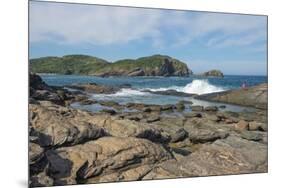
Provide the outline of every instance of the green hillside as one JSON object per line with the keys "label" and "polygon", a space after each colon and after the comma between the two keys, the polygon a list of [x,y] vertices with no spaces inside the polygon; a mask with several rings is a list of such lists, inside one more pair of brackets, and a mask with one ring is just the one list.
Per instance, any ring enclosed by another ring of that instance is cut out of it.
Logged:
{"label": "green hillside", "polygon": [[69,55],[61,57],[44,57],[30,60],[31,67],[31,71],[37,73],[46,73],[69,74],[96,75],[97,76],[189,76],[192,72],[187,66],[186,64],[176,59],[172,58],[168,56],[158,55],[149,56],[136,59],[125,59],[110,63],[105,60],[98,58],[90,56],[80,55]]}
{"label": "green hillside", "polygon": [[82,55],[66,55],[68,56],[58,57],[44,57],[35,59],[31,59],[30,62],[31,71],[37,73],[47,73],[66,74],[83,74],[87,75],[92,74],[97,70],[103,67],[108,64],[108,62],[102,59],[90,56]]}

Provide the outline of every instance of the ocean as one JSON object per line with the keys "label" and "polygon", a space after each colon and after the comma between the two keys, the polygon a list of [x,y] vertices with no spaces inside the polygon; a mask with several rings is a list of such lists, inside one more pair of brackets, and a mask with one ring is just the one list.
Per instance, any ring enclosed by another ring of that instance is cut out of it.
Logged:
{"label": "ocean", "polygon": [[[144,92],[145,90],[158,91],[163,91],[172,89],[181,92],[197,94],[203,94],[224,91],[232,89],[240,88],[243,83],[246,83],[246,87],[257,85],[263,83],[267,83],[267,76],[247,76],[227,75],[223,78],[218,78],[212,77],[206,78],[202,78],[194,76],[188,77],[105,77],[107,78],[93,76],[71,75],[63,75],[41,74],[42,79],[49,85],[58,86],[63,86],[80,83],[94,83],[111,86],[117,86],[125,84],[130,84],[132,88],[124,88],[114,94],[93,94],[92,98],[99,100],[113,100],[121,104],[125,104],[129,102],[151,104],[174,104],[181,100],[187,100],[191,101],[196,105],[201,105],[205,106],[212,105],[218,105],[217,103],[213,103],[197,100],[190,97],[184,97],[160,95]],[[225,105],[227,106],[226,110],[237,111],[245,110],[245,108],[234,105]],[[86,107],[89,108],[94,108],[94,106]]]}

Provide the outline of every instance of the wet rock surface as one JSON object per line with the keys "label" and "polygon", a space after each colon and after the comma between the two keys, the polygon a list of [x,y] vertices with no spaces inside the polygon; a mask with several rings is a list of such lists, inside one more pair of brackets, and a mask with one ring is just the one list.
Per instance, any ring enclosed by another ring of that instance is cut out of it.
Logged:
{"label": "wet rock surface", "polygon": [[196,97],[199,99],[207,100],[211,101],[222,102],[240,105],[256,107],[257,108],[263,109],[267,109],[267,104],[268,88],[267,84],[261,84],[256,86],[227,91],[215,93],[202,95]]}
{"label": "wet rock surface", "polygon": [[99,85],[95,83],[90,83],[86,84],[82,84],[70,85],[66,86],[69,88],[80,90],[91,93],[99,93],[110,94],[115,93],[120,90],[119,88],[115,87],[100,85]]}

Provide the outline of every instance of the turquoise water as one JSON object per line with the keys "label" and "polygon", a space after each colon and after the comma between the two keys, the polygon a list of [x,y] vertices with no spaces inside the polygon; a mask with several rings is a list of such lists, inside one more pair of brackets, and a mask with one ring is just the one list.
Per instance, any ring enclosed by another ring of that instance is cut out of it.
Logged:
{"label": "turquoise water", "polygon": [[[121,104],[125,104],[129,102],[151,104],[176,104],[179,100],[184,100],[193,102],[193,105],[199,105],[206,106],[215,105],[219,106],[220,104],[193,99],[192,97],[184,97],[160,95],[144,92],[148,89],[154,91],[163,91],[172,89],[180,92],[198,94],[203,94],[223,91],[231,89],[240,88],[245,81],[246,86],[252,86],[267,82],[267,76],[226,76],[223,78],[209,78],[187,77],[110,77],[106,78],[91,76],[69,75],[40,75],[47,84],[57,86],[63,86],[81,83],[93,83],[118,87],[119,85],[130,84],[132,88],[125,88],[114,94],[91,94],[91,98],[98,100],[113,100]],[[250,110],[252,109],[234,105],[226,105],[226,108],[221,110],[239,111]],[[99,108],[92,106],[83,106],[83,108],[94,111]],[[79,108],[79,105],[74,106]]]}

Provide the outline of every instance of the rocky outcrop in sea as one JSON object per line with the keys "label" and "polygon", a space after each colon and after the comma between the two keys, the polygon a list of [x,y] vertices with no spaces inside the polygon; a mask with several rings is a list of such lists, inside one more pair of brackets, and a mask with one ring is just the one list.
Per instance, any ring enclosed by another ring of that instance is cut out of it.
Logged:
{"label": "rocky outcrop in sea", "polygon": [[235,104],[246,106],[251,106],[257,108],[263,109],[267,109],[268,99],[268,85],[265,83],[255,86],[251,87],[247,87],[239,89],[232,90],[214,93],[197,96],[198,99],[201,99],[211,101],[221,102]]}
{"label": "rocky outcrop in sea", "polygon": [[211,70],[209,71],[205,72],[201,75],[203,76],[210,77],[224,77],[223,73],[219,70]]}

